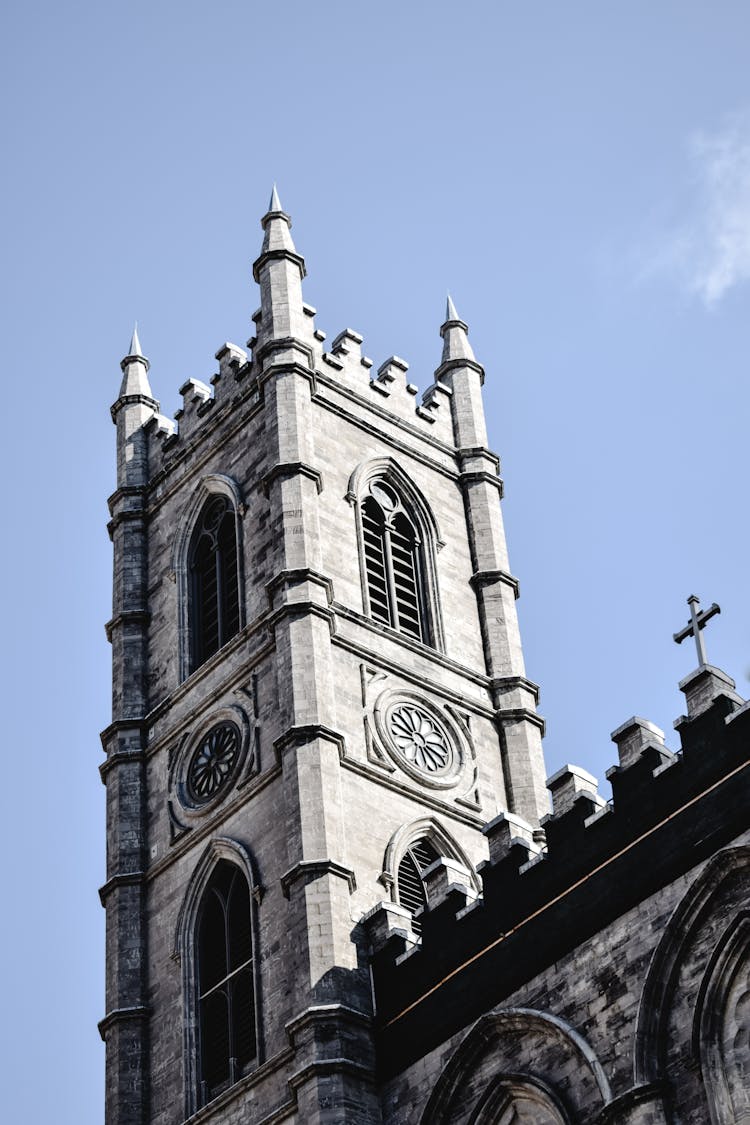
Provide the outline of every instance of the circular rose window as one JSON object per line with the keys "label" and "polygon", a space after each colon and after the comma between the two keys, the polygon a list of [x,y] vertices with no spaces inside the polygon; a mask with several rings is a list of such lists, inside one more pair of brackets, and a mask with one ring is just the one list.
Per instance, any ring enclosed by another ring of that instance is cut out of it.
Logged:
{"label": "circular rose window", "polygon": [[416,706],[403,704],[391,710],[389,718],[390,734],[399,752],[406,760],[427,773],[442,773],[451,764],[453,755],[450,744],[445,733],[435,720],[422,709]]}
{"label": "circular rose window", "polygon": [[202,804],[212,799],[224,785],[232,773],[237,762],[240,749],[240,732],[233,722],[223,722],[212,728],[201,741],[191,757],[187,771],[187,789],[190,797],[196,804]]}

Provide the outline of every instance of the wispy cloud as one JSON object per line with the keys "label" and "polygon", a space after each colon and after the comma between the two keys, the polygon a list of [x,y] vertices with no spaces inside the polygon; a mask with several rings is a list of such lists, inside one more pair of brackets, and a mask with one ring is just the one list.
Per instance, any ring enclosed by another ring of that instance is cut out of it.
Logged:
{"label": "wispy cloud", "polygon": [[665,273],[673,276],[690,292],[710,307],[716,305],[731,289],[750,280],[750,113],[734,114],[715,132],[698,132],[690,138],[688,150],[693,172],[693,191],[689,214],[666,235],[650,253],[642,275]]}

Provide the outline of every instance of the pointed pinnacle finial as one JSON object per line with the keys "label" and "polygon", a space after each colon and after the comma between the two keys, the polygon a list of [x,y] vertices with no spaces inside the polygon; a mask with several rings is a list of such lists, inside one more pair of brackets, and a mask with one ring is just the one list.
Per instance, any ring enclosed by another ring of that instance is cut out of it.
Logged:
{"label": "pointed pinnacle finial", "polygon": [[134,327],[129,350],[128,355],[131,356],[143,357],[137,329],[137,322],[136,320]]}
{"label": "pointed pinnacle finial", "polygon": [[463,359],[476,363],[473,351],[468,338],[468,326],[459,316],[450,294],[447,295],[445,321],[439,330],[444,342],[442,364],[452,360]]}
{"label": "pointed pinnacle finial", "polygon": [[269,212],[283,212],[283,208],[281,204],[276,185],[276,183],[273,184],[272,192],[268,209]]}
{"label": "pointed pinnacle finial", "polygon": [[450,294],[449,292],[447,296],[445,322],[461,320],[457,313],[455,306]]}
{"label": "pointed pinnacle finial", "polygon": [[123,378],[120,390],[120,398],[131,396],[141,396],[153,400],[153,395],[149,384],[148,373],[150,366],[149,360],[144,356],[142,351],[136,321],[133,331],[127,355],[121,361],[120,366],[123,373]]}

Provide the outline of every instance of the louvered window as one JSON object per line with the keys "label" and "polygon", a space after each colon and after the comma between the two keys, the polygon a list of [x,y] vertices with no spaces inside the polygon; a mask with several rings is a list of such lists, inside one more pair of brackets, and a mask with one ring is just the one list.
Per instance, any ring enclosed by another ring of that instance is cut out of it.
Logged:
{"label": "louvered window", "polygon": [[239,1078],[256,1055],[255,1010],[253,978],[253,954],[249,887],[241,871],[226,861],[220,861],[205,893],[198,925],[198,976],[200,1055],[200,1089],[202,1105]]}
{"label": "louvered window", "polygon": [[[438,852],[428,838],[421,838],[411,845],[402,858],[398,868],[397,881],[398,897],[399,903],[407,908],[413,915],[428,903],[422,876],[423,871],[438,858]],[[412,928],[418,935],[421,930],[421,921],[415,917],[412,922]]]}
{"label": "louvered window", "polygon": [[189,559],[190,583],[190,604],[191,670],[196,669],[238,632],[240,624],[236,519],[233,507],[225,497],[212,497],[204,508],[193,535]]}
{"label": "louvered window", "polygon": [[370,486],[370,494],[365,500],[362,507],[365,564],[370,612],[373,618],[428,643],[429,635],[424,607],[423,564],[420,543],[414,526],[394,490],[382,481],[373,481]]}

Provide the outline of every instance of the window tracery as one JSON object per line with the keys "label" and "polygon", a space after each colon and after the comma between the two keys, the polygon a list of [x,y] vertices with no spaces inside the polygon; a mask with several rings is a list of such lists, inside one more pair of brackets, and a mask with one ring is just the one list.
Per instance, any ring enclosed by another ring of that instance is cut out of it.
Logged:
{"label": "window tracery", "polygon": [[425,610],[424,567],[421,545],[414,522],[404,508],[395,490],[383,480],[377,479],[370,483],[369,492],[362,505],[362,518],[366,575],[371,614],[374,618],[429,644],[430,639]]}
{"label": "window tracery", "polygon": [[233,506],[225,495],[211,495],[204,505],[192,536],[188,558],[189,586],[190,670],[194,671],[239,631],[240,618],[236,516]]}
{"label": "window tracery", "polygon": [[201,1104],[205,1104],[240,1077],[257,1054],[253,968],[253,950],[250,895],[247,882],[239,868],[222,859],[217,865],[203,894],[197,925],[197,998],[199,1033],[199,1079]]}

